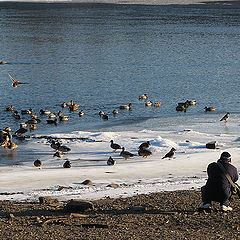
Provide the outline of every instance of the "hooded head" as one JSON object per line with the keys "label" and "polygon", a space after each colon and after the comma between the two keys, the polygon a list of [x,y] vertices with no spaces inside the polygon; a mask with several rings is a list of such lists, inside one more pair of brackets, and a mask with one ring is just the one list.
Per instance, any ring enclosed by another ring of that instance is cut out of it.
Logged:
{"label": "hooded head", "polygon": [[220,157],[220,160],[225,160],[229,162],[231,162],[231,155],[227,152],[223,152]]}

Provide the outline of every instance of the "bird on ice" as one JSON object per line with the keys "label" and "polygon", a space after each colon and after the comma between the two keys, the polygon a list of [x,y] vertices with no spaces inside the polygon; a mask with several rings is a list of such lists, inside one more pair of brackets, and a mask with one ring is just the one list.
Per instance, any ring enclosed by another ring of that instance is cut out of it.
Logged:
{"label": "bird on ice", "polygon": [[173,148],[161,159],[168,158],[173,158],[174,155],[176,150],[177,149]]}
{"label": "bird on ice", "polygon": [[42,162],[41,161],[37,159],[37,160],[34,161],[34,166],[39,168],[40,170],[42,167]]}
{"label": "bird on ice", "polygon": [[229,112],[225,114],[220,120],[220,121],[224,121],[227,122],[230,116],[230,113]]}
{"label": "bird on ice", "polygon": [[111,142],[110,146],[113,150],[114,148],[114,152],[115,151],[119,149],[123,149],[122,148],[119,144],[113,142],[113,140],[109,141]]}
{"label": "bird on ice", "polygon": [[108,160],[107,161],[107,165],[111,166],[114,165],[115,165],[116,161],[117,160],[115,160],[110,156]]}

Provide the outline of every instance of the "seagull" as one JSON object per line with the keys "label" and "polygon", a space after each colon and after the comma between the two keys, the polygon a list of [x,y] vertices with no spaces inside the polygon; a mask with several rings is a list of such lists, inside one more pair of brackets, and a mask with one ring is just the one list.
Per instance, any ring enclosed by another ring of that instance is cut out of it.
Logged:
{"label": "seagull", "polygon": [[28,84],[30,83],[25,83],[15,80],[8,72],[8,75],[13,82],[12,85],[14,87],[16,87],[20,84]]}
{"label": "seagull", "polygon": [[41,161],[37,159],[37,160],[34,161],[34,166],[39,168],[40,170],[42,167],[42,162]]}
{"label": "seagull", "polygon": [[124,147],[122,147],[122,152],[121,150],[120,156],[124,157],[126,161],[127,159],[128,158],[132,157],[135,155],[127,151],[126,152]]}
{"label": "seagull", "polygon": [[168,158],[173,158],[174,155],[176,150],[177,149],[173,148],[161,159]]}
{"label": "seagull", "polygon": [[224,120],[226,123],[230,116],[230,113],[229,112],[227,113],[219,120],[222,121]]}
{"label": "seagull", "polygon": [[114,148],[114,152],[115,151],[119,149],[123,149],[122,148],[119,144],[113,142],[113,140],[109,141],[111,142],[110,146],[113,150]]}
{"label": "seagull", "polygon": [[115,165],[116,161],[117,160],[115,160],[110,156],[108,160],[107,161],[107,165],[111,166],[114,165]]}
{"label": "seagull", "polygon": [[150,147],[151,145],[149,141],[142,143],[139,147],[139,149],[145,149]]}

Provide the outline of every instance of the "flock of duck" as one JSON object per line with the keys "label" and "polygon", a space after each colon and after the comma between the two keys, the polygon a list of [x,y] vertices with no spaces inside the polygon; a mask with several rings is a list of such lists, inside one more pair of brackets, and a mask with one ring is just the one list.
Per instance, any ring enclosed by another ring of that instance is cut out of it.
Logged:
{"label": "flock of duck", "polygon": [[[20,128],[12,135],[15,137],[20,137],[24,138],[24,134],[28,131],[27,127],[29,127],[29,132],[33,131],[37,129],[37,124],[41,122],[39,118],[37,113],[34,113],[33,109],[20,110],[20,114],[17,110],[15,110],[13,105],[4,108],[4,111],[9,112],[13,112],[13,117],[17,120],[21,120],[23,117],[23,115],[28,115],[31,117],[27,121],[20,123]],[[15,150],[18,146],[18,145],[12,141],[11,127],[7,127],[4,129],[0,129],[0,146],[11,150]],[[70,116],[64,115],[61,110],[57,114],[53,113],[49,110],[45,110],[41,109],[39,112],[40,116],[45,115],[49,118],[46,120],[47,124],[56,124],[60,121],[68,121]],[[49,142],[51,147],[56,151],[53,156],[56,157],[61,157],[72,150],[66,146],[59,144],[61,143],[50,138]],[[125,148],[116,143],[114,143],[112,139],[110,146],[114,151],[121,150],[120,154],[125,160],[135,155],[125,150]],[[138,149],[138,155],[143,157],[147,157],[152,155],[152,153],[149,149],[150,145],[152,144],[148,141],[141,144]],[[186,112],[188,107],[196,105],[196,100],[188,100],[178,104],[175,111],[182,111]],[[139,100],[144,100],[145,106],[150,107],[152,106],[157,107],[162,107],[162,102],[156,102],[148,101],[148,94],[143,94],[139,96]],[[63,108],[69,107],[69,111],[78,111],[79,105],[72,100],[67,103],[65,102],[60,105]],[[12,87],[18,87],[19,84],[29,84],[15,80],[9,73],[8,75],[12,81]],[[172,148],[163,158],[173,158],[176,149]],[[123,105],[119,106],[119,109],[124,110],[132,110],[132,102],[127,105]],[[99,111],[99,115],[103,120],[108,120],[108,115],[103,112],[104,111]],[[41,168],[43,163],[39,160],[34,161],[34,166]],[[225,122],[229,119],[230,113],[228,113],[219,120]],[[116,161],[111,158],[110,156],[107,162],[108,165],[114,165]],[[63,165],[64,168],[71,168],[71,163],[67,160]],[[207,107],[206,105],[205,112],[214,111],[217,109],[214,107]],[[80,110],[78,113],[79,117],[84,116],[84,111]],[[115,115],[120,112],[116,109],[111,112]],[[1,64],[6,64],[2,62]]]}

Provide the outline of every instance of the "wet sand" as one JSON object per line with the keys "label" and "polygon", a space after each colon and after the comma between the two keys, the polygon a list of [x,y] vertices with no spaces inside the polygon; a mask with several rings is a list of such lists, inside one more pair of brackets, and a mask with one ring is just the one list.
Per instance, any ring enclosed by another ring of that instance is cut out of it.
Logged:
{"label": "wet sand", "polygon": [[66,202],[47,204],[41,204],[38,202],[16,202],[6,201],[0,202],[0,222],[1,226],[0,231],[0,239],[119,239],[206,239],[240,239],[240,227],[239,223],[240,205],[240,201],[235,195],[231,203],[234,211],[226,213],[219,210],[219,204],[214,204],[212,213],[203,212],[199,212],[195,209],[201,202],[200,191],[191,190],[189,191],[182,191],[155,193],[147,195],[139,195],[127,198],[109,199],[111,198],[93,201],[94,209],[89,211],[80,213],[80,215],[70,217],[70,214],[63,211]]}

